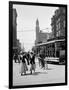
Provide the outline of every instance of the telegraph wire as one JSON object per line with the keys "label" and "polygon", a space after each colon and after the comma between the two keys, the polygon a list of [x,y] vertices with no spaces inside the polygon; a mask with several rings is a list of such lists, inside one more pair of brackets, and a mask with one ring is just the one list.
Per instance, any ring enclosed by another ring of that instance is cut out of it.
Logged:
{"label": "telegraph wire", "polygon": [[[26,30],[18,31],[16,32],[26,32],[33,31],[37,31],[34,29],[30,30]],[[45,29],[40,29],[40,31],[44,30],[48,30],[52,28],[43,28]]]}

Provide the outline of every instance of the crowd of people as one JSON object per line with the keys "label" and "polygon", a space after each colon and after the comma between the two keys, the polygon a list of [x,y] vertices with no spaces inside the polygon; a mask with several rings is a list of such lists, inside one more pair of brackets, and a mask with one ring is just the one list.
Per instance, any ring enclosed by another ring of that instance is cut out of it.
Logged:
{"label": "crowd of people", "polygon": [[28,67],[30,64],[30,74],[32,74],[33,70],[35,74],[36,65],[35,62],[36,59],[35,59],[37,56],[39,63],[39,67],[46,69],[45,68],[45,63],[48,68],[47,64],[44,59],[45,59],[45,56],[43,54],[39,54],[37,55],[33,52],[20,52],[19,54],[15,53],[13,57],[13,58],[16,64],[18,60],[18,63],[21,63],[21,69],[20,70],[21,76],[24,75],[28,74],[26,72],[28,71]]}

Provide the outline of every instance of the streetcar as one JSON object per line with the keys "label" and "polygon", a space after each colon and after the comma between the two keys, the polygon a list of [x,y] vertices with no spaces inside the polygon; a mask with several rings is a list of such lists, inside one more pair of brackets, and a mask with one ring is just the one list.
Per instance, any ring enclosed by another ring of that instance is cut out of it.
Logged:
{"label": "streetcar", "polygon": [[46,58],[49,63],[54,63],[63,64],[64,63],[65,65],[65,39],[57,39],[55,40],[48,41],[45,43],[40,43],[35,45],[36,51],[37,54],[41,52],[42,50],[42,54],[43,52]]}

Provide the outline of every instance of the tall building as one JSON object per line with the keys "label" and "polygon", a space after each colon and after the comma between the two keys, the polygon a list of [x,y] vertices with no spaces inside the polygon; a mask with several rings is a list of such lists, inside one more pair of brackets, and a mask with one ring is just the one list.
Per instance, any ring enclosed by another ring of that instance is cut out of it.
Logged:
{"label": "tall building", "polygon": [[35,44],[36,44],[40,42],[40,38],[39,31],[40,33],[39,22],[37,18],[36,23],[36,39]]}
{"label": "tall building", "polygon": [[46,42],[47,40],[48,38],[49,40],[50,34],[51,33],[45,33],[40,30],[38,18],[36,21],[36,37],[35,44],[42,43]]}
{"label": "tall building", "polygon": [[61,37],[65,37],[65,8],[61,7],[60,8],[56,10],[54,15],[53,16],[51,20],[52,32],[52,38]]}
{"label": "tall building", "polygon": [[13,49],[16,49],[17,45],[17,14],[16,9],[13,9]]}

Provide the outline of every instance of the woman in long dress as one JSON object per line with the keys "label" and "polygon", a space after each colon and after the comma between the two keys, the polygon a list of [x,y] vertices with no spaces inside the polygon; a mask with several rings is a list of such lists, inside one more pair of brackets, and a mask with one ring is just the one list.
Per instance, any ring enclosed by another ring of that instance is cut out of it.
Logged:
{"label": "woman in long dress", "polygon": [[21,65],[21,75],[24,75],[22,74],[26,75],[26,71],[28,70],[26,63],[26,55],[24,53],[21,59],[22,59],[21,62],[22,60]]}
{"label": "woman in long dress", "polygon": [[35,73],[35,55],[31,52],[30,56],[30,60],[31,68],[30,69],[32,75],[32,71],[33,69]]}

